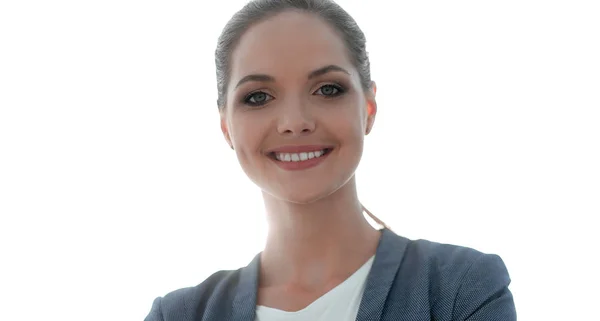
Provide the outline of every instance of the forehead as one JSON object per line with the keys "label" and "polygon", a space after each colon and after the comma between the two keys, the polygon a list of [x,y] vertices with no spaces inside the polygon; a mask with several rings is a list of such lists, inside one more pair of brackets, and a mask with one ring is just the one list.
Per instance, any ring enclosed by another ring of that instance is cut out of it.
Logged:
{"label": "forehead", "polygon": [[254,73],[262,73],[271,75],[276,78],[301,76],[305,77],[310,71],[327,65],[336,64],[353,73],[353,68],[345,45],[341,37],[330,25],[314,14],[291,11],[280,13],[249,28],[242,36],[231,57],[231,80],[235,81],[246,75]]}

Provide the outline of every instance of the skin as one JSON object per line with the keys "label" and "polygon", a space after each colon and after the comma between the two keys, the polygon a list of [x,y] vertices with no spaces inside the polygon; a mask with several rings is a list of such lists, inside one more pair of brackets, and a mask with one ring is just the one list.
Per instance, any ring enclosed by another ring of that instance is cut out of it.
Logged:
{"label": "skin", "polygon": [[[278,14],[251,27],[245,32],[232,54],[230,79],[226,99],[227,103],[221,110],[221,127],[226,141],[235,151],[241,166],[249,178],[262,189],[269,225],[269,231],[265,248],[261,254],[261,268],[259,277],[258,304],[287,311],[300,310],[348,278],[375,253],[381,234],[364,219],[357,193],[354,173],[362,157],[364,138],[372,129],[377,109],[375,82],[368,91],[361,86],[358,72],[352,63],[344,43],[335,30],[317,16],[300,12],[291,11]],[[318,166],[299,171],[286,171],[277,166],[266,151],[284,145],[310,145],[314,144],[332,145],[334,149]],[[308,74],[331,64],[340,67],[348,72],[333,70],[309,79]],[[268,75],[272,80],[252,80],[236,86],[244,77],[255,74]],[[249,105],[253,102],[266,102],[259,106]],[[339,92],[337,85],[345,90]]]}

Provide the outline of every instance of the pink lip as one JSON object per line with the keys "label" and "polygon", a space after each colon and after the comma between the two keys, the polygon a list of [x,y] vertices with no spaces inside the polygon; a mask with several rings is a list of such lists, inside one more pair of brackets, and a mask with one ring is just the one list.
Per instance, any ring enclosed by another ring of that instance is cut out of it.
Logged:
{"label": "pink lip", "polygon": [[331,152],[329,152],[324,155],[317,158],[308,159],[304,161],[300,161],[296,162],[292,161],[288,162],[282,161],[269,157],[276,165],[285,170],[294,171],[308,169],[316,166],[323,162],[327,158],[328,158]]}
{"label": "pink lip", "polygon": [[285,146],[281,146],[267,151],[267,153],[292,153],[311,152],[318,151],[326,149],[330,149],[333,147],[330,145],[295,145],[297,146],[291,145],[287,145]]}
{"label": "pink lip", "polygon": [[[330,145],[310,145],[294,146],[288,145],[290,146],[283,146],[270,150],[267,155],[276,165],[285,170],[293,171],[302,170],[314,167],[318,165],[324,161],[331,153],[334,148]],[[297,153],[318,151],[327,149],[326,154],[319,157],[296,162],[291,161],[291,162],[280,161],[275,158],[273,154],[280,153]]]}

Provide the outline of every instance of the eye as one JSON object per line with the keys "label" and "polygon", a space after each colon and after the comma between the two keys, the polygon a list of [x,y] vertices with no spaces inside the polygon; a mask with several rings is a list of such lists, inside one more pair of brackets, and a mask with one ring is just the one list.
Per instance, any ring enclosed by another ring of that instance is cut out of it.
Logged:
{"label": "eye", "polygon": [[249,105],[252,106],[258,106],[262,105],[266,103],[273,98],[272,96],[266,93],[261,91],[251,93],[244,98],[244,103]]}
{"label": "eye", "polygon": [[326,97],[336,97],[344,93],[345,89],[342,87],[338,85],[332,84],[326,84],[318,89],[315,93],[319,93],[320,91],[320,95],[322,95]]}

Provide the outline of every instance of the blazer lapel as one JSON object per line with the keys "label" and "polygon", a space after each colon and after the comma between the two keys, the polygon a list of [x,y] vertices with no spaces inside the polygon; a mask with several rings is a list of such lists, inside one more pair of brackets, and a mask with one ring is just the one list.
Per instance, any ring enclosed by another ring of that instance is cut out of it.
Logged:
{"label": "blazer lapel", "polygon": [[374,261],[366,281],[366,285],[357,316],[356,321],[376,321],[381,320],[383,310],[390,290],[395,280],[396,275],[408,244],[408,239],[399,236],[388,229],[384,228],[382,234],[376,253]]}
{"label": "blazer lapel", "polygon": [[236,293],[232,303],[232,321],[254,321],[257,298],[258,281],[260,265],[260,252],[254,258],[247,266],[241,269],[240,273],[240,277]]}

